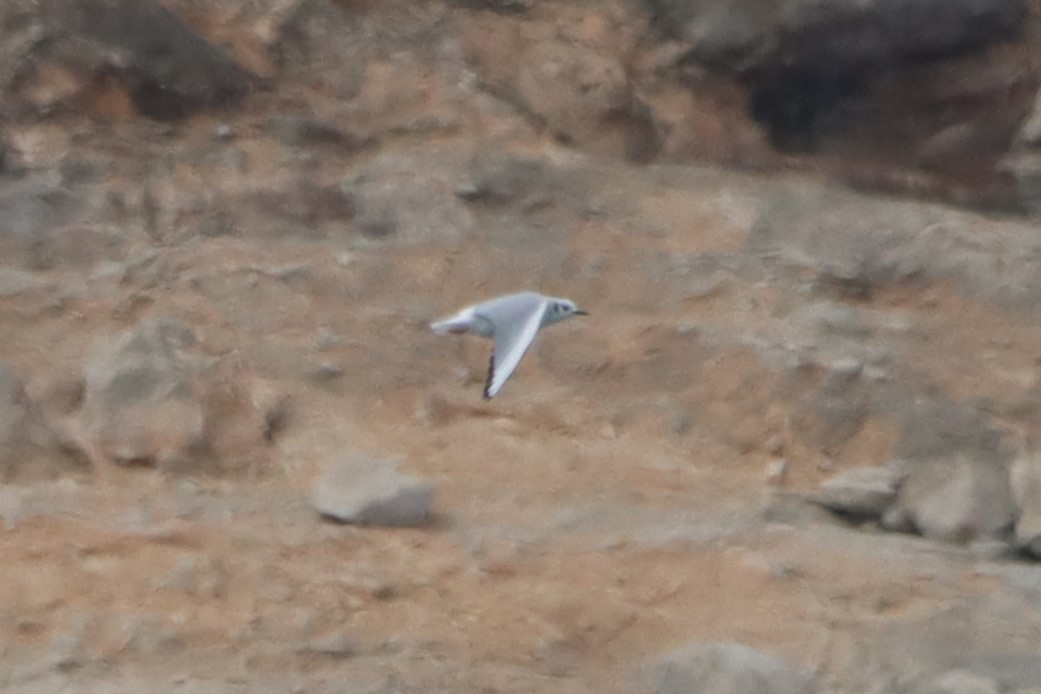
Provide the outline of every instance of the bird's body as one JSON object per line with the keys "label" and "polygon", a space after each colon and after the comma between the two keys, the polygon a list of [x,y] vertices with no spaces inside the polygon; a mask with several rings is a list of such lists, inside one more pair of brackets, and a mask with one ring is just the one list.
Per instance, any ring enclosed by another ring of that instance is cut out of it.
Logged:
{"label": "bird's body", "polygon": [[568,299],[548,297],[531,291],[499,297],[465,308],[452,316],[432,324],[431,329],[440,334],[453,334],[470,333],[494,339],[494,346],[483,396],[488,400],[499,391],[515,370],[538,333],[543,328],[573,316],[587,314]]}

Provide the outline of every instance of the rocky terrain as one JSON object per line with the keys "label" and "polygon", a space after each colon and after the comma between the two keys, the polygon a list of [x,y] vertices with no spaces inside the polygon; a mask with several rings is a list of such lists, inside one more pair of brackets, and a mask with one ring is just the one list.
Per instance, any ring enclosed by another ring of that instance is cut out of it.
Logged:
{"label": "rocky terrain", "polygon": [[[10,0],[0,7],[0,565],[0,686],[10,692],[518,692],[1021,693],[1041,691],[1041,267],[1037,4],[1003,0],[924,2],[474,0],[454,2],[350,0]],[[481,400],[490,343],[432,334],[429,322],[474,301],[523,288],[571,298],[593,315],[546,330],[498,398]]]}

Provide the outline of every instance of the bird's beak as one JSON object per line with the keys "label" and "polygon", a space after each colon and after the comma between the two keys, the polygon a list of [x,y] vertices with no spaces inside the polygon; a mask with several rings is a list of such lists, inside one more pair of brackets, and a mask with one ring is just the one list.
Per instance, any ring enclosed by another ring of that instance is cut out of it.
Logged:
{"label": "bird's beak", "polygon": [[582,316],[587,316],[590,314],[584,310],[580,309],[575,310],[575,315]]}

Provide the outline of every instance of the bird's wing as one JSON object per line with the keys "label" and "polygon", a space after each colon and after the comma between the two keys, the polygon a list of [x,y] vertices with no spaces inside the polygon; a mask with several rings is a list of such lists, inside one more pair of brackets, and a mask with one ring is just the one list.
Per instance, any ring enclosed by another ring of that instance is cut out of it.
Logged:
{"label": "bird's wing", "polygon": [[539,331],[548,304],[545,300],[529,301],[526,296],[518,305],[506,307],[495,316],[489,316],[495,326],[493,354],[490,361],[489,370],[484,391],[484,398],[489,399],[496,395],[515,370]]}

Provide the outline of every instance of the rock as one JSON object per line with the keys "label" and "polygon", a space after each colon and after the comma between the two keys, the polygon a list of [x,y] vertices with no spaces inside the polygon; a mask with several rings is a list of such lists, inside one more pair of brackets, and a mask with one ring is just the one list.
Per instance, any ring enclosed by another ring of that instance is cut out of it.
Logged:
{"label": "rock", "polygon": [[83,666],[89,659],[87,645],[91,642],[90,621],[85,615],[79,615],[79,619],[74,619],[71,627],[55,635],[50,644],[50,650],[49,659],[53,668],[59,671],[66,672]]}
{"label": "rock", "polygon": [[22,384],[10,367],[0,363],[0,482],[31,481],[54,478],[64,474],[86,472],[89,468],[89,462],[67,437],[59,433],[47,423],[36,404],[29,399]]}
{"label": "rock", "polygon": [[329,634],[311,639],[299,649],[301,653],[318,655],[336,659],[346,658],[354,655],[355,651],[354,639],[346,630],[338,629]]}
{"label": "rock", "polygon": [[761,512],[761,516],[764,521],[770,523],[776,523],[793,526],[822,525],[837,525],[836,517],[816,503],[812,503],[802,494],[779,492],[775,492]]}
{"label": "rock", "polygon": [[801,322],[821,333],[861,338],[871,334],[870,328],[864,324],[857,309],[849,305],[831,301],[820,301],[801,307],[792,313],[792,321]]}
{"label": "rock", "polygon": [[556,37],[510,34],[506,25],[483,25],[463,38],[465,49],[482,76],[482,84],[509,102],[536,124],[545,128],[560,141],[599,153],[638,162],[652,161],[662,149],[661,133],[650,109],[636,94],[622,59],[627,41],[624,36],[617,36],[617,41],[588,42],[567,40]]}
{"label": "rock", "polygon": [[68,224],[83,207],[83,202],[78,196],[64,188],[35,181],[25,181],[12,186],[8,184],[0,193],[0,215],[4,220],[0,238],[16,238],[31,239],[40,233]]}
{"label": "rock", "polygon": [[172,657],[185,649],[186,641],[184,625],[182,621],[175,622],[154,616],[128,616],[122,627],[123,648],[126,652],[153,657]]}
{"label": "rock", "polygon": [[346,192],[352,196],[356,210],[355,223],[365,236],[376,239],[391,239],[409,244],[455,244],[470,235],[475,225],[473,215],[462,200],[453,193],[455,187],[449,162],[419,157],[391,154],[383,154],[371,161],[358,176],[346,185]]}
{"label": "rock", "polygon": [[[907,615],[858,634],[855,649],[836,660],[831,669],[833,681],[842,685],[828,690],[847,692],[896,692],[911,694],[949,692],[990,692],[989,685],[1004,693],[1041,682],[1041,669],[1036,636],[1041,625],[1041,617],[1034,599],[999,591],[989,596],[956,600],[945,608],[914,616]],[[888,687],[877,688],[880,683],[889,683]]]}
{"label": "rock", "polygon": [[522,13],[526,12],[533,8],[535,4],[535,0],[452,0],[453,4],[465,7],[482,8],[505,14]]}
{"label": "rock", "polygon": [[[785,387],[798,402],[792,418],[792,430],[814,443],[826,456],[835,457],[845,443],[860,431],[870,413],[869,387],[864,384],[862,363],[855,359],[840,359],[833,363],[824,365],[814,363],[797,365],[788,376]],[[807,383],[821,382],[820,388],[807,388]]]}
{"label": "rock", "polygon": [[1023,122],[1017,135],[1017,141],[1022,144],[1031,147],[1041,146],[1041,91],[1036,96],[1030,113]]}
{"label": "rock", "polygon": [[295,186],[286,191],[262,190],[253,191],[241,197],[244,201],[254,206],[264,219],[275,223],[275,228],[269,233],[273,235],[284,232],[285,225],[282,220],[312,227],[332,222],[335,229],[339,227],[347,220],[351,220],[355,213],[355,203],[353,197],[339,185],[319,185],[307,180],[299,180]]}
{"label": "rock", "polygon": [[35,291],[50,286],[46,281],[37,274],[6,267],[0,269],[0,298],[5,298]]}
{"label": "rock", "polygon": [[206,444],[206,416],[200,376],[204,367],[192,350],[196,343],[195,334],[180,323],[160,319],[147,322],[111,341],[96,344],[86,362],[83,416],[92,439],[101,452],[112,460],[125,464],[162,465],[179,457],[200,452]]}
{"label": "rock", "polygon": [[767,3],[751,0],[647,0],[656,28],[667,37],[684,41],[691,48],[679,61],[696,61],[709,67],[742,75],[752,89],[753,115],[770,128],[776,144],[792,144],[802,129],[813,131],[819,121],[839,103],[853,95],[864,93],[876,75],[895,66],[910,65],[966,52],[1014,35],[1022,28],[1027,4],[1022,0],[894,0],[886,2],[820,2],[816,0],[789,0],[783,3]]}
{"label": "rock", "polygon": [[468,174],[465,181],[460,183],[455,192],[457,196],[468,201],[496,205],[515,204],[523,208],[549,203],[558,193],[556,172],[542,160],[528,157],[505,156],[500,152],[480,154],[470,162]]}
{"label": "rock", "polygon": [[113,338],[97,341],[85,365],[84,396],[81,419],[93,449],[102,457],[121,464],[139,464],[158,467],[170,472],[209,471],[229,471],[246,466],[255,467],[264,457],[261,447],[266,443],[269,426],[267,416],[253,396],[254,380],[233,362],[205,356],[193,331],[176,321],[160,318],[145,320],[135,328]]}
{"label": "rock", "polygon": [[68,105],[113,77],[142,115],[161,120],[180,118],[201,109],[219,106],[246,95],[257,84],[254,78],[222,52],[197,35],[159,2],[152,0],[13,0],[0,12],[0,26],[10,26],[17,31],[6,35],[0,54],[12,61],[5,66],[9,72],[0,76],[0,93],[5,96],[4,110],[10,114],[18,108],[45,111]]}
{"label": "rock", "polygon": [[170,573],[156,584],[157,588],[179,592],[208,599],[216,599],[222,597],[225,593],[228,580],[227,570],[223,562],[219,559],[214,558],[186,557],[180,561]]}
{"label": "rock", "polygon": [[993,680],[962,670],[952,670],[928,679],[916,686],[910,694],[1000,694],[1000,689]]}
{"label": "rock", "polygon": [[694,692],[701,694],[811,694],[815,688],[813,675],[783,661],[732,641],[711,643],[696,643],[683,647],[654,664],[650,669],[651,686],[645,690],[657,694],[687,694]]}
{"label": "rock", "polygon": [[313,147],[318,149],[329,148],[341,148],[349,152],[358,148],[361,143],[354,137],[338,127],[333,123],[313,118],[297,116],[277,116],[268,122],[268,130],[286,145],[290,147]]}
{"label": "rock", "polygon": [[1010,483],[1012,495],[1016,505],[1015,542],[1017,547],[1041,560],[1041,456],[1035,454],[1018,457],[1012,464],[1010,470]]}
{"label": "rock", "polygon": [[789,463],[787,459],[783,458],[779,458],[770,462],[766,469],[765,480],[769,483],[778,486],[783,486],[787,483]]}
{"label": "rock", "polygon": [[821,484],[819,491],[811,497],[817,503],[835,512],[856,517],[880,518],[897,498],[897,475],[888,467],[865,467],[842,472],[830,478]]}
{"label": "rock", "polygon": [[424,480],[399,472],[396,465],[388,462],[360,456],[354,456],[333,461],[327,464],[316,480],[311,497],[312,506],[321,514],[346,523],[391,526],[419,526],[426,522],[431,513],[434,496],[433,487]]}
{"label": "rock", "polygon": [[905,415],[901,435],[894,448],[894,471],[902,477],[898,493],[898,503],[916,529],[927,537],[958,542],[995,538],[1011,527],[1015,514],[1015,506],[1009,484],[1008,463],[1009,453],[1004,447],[1000,435],[977,409],[937,398],[917,400]]}
{"label": "rock", "polygon": [[814,0],[789,0],[780,7],[751,0],[648,0],[657,28],[667,35],[692,42],[694,57],[706,63],[742,72],[773,68],[786,55],[792,68],[846,76],[862,69],[877,68],[903,60],[919,60],[955,54],[1013,35],[1020,27],[1026,8],[1021,0],[960,0],[952,3],[941,0],[895,0],[891,2],[821,3]]}
{"label": "rock", "polygon": [[902,461],[897,465],[910,469],[900,486],[899,501],[916,529],[928,538],[961,543],[979,539],[996,537],[1011,526],[1015,515],[1015,507],[1009,487],[1008,474],[1002,464],[962,454],[948,458],[913,462]]}
{"label": "rock", "polygon": [[516,86],[519,96],[533,112],[543,118],[553,135],[569,142],[588,142],[593,138],[597,128],[610,113],[626,108],[630,95],[630,88],[624,67],[614,55],[587,47],[555,41],[546,41],[529,46],[521,60]]}
{"label": "rock", "polygon": [[59,267],[86,267],[105,261],[123,261],[134,231],[100,222],[107,213],[108,202],[101,193],[90,195],[80,190],[73,190],[33,178],[5,186],[0,193],[0,218],[5,221],[0,227],[0,251],[6,264],[33,270],[44,270]]}
{"label": "rock", "polygon": [[1015,184],[1018,201],[1025,211],[1035,215],[1041,213],[1041,153],[1034,150],[1013,152],[1003,159],[1000,166],[1002,172],[1011,177]]}

